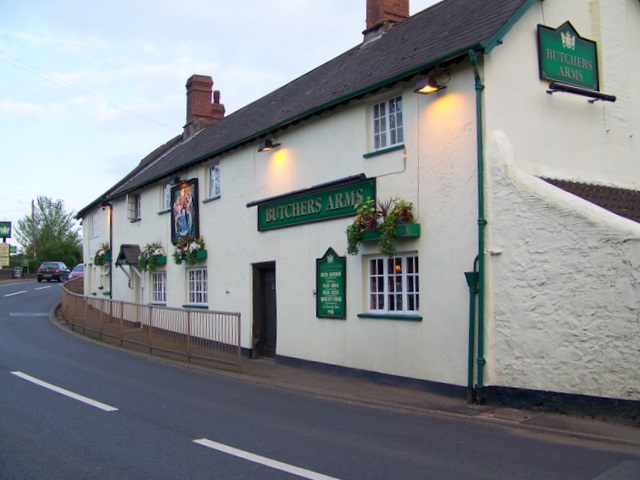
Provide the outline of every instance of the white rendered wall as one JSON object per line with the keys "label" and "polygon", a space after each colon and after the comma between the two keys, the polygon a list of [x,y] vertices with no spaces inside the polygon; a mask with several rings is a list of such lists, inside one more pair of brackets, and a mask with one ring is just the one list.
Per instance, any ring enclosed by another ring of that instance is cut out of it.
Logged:
{"label": "white rendered wall", "polygon": [[488,160],[493,198],[491,216],[491,234],[489,264],[493,321],[488,323],[491,341],[488,384],[640,401],[640,260],[640,224],[617,216],[579,198],[562,191],[518,169],[512,145],[505,134],[494,133],[489,149]]}
{"label": "white rendered wall", "polygon": [[[199,178],[200,231],[205,240],[209,258],[200,264],[208,269],[210,310],[237,311],[242,314],[242,346],[252,348],[252,264],[274,261],[276,265],[278,323],[277,355],[459,385],[467,383],[468,294],[463,271],[472,270],[476,249],[475,131],[471,120],[474,109],[473,77],[468,72],[453,76],[446,95],[418,96],[409,89],[402,91],[404,108],[405,149],[364,159],[363,154],[370,152],[370,101],[356,103],[281,132],[277,139],[283,146],[271,153],[258,153],[254,144],[220,158],[221,197],[203,204],[208,165],[203,164],[179,175],[183,180]],[[360,318],[356,315],[367,312],[367,259],[378,250],[365,245],[359,255],[347,257],[347,320],[316,319],[315,311],[315,263],[331,246],[339,255],[346,255],[346,229],[352,219],[340,219],[264,232],[257,232],[257,207],[247,208],[248,203],[361,173],[377,178],[378,199],[398,196],[413,202],[422,233],[420,240],[400,241],[399,252],[420,252],[421,322]],[[186,303],[186,266],[172,263],[168,213],[158,213],[162,182],[142,191],[142,220],[131,223],[126,217],[126,202],[122,198],[114,207],[114,246],[161,241],[167,251],[168,306],[180,307]],[[127,278],[119,268],[114,270],[114,299],[149,302],[150,274],[144,274],[142,295],[127,287]]]}
{"label": "white rendered wall", "polygon": [[[519,167],[535,175],[632,188],[640,188],[640,146],[637,132],[640,124],[640,94],[637,87],[640,83],[640,64],[634,49],[640,39],[640,3],[633,0],[547,0],[536,2],[504,38],[504,42],[484,57],[484,94],[487,133],[503,131],[514,145],[516,162]],[[539,80],[536,27],[539,23],[555,29],[569,20],[581,36],[597,42],[601,91],[618,97],[615,103],[601,101],[590,104],[586,97],[564,93],[546,94],[549,82]]]}

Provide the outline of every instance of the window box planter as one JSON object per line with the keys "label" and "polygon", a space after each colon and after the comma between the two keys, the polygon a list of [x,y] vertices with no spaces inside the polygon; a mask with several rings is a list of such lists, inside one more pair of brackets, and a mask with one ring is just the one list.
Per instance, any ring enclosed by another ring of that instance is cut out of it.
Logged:
{"label": "window box planter", "polygon": [[[397,238],[416,238],[420,237],[420,224],[414,223],[408,223],[404,224],[396,225],[395,230]],[[361,242],[371,242],[378,241],[381,237],[381,233],[377,231],[366,230],[362,234]]]}
{"label": "window box planter", "polygon": [[207,250],[203,249],[201,249],[196,251],[196,259],[201,260],[205,260],[207,257]]}
{"label": "window box planter", "polygon": [[165,256],[155,256],[154,259],[154,263],[158,265],[165,265],[167,262],[167,257]]}

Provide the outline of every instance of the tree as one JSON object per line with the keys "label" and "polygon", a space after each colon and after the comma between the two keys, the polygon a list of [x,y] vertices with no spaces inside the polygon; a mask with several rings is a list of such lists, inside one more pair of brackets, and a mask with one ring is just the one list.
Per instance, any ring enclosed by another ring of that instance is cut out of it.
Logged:
{"label": "tree", "polygon": [[47,260],[61,261],[71,268],[82,261],[82,243],[79,229],[75,224],[74,213],[65,211],[62,200],[55,200],[39,195],[32,209],[32,215],[19,220],[16,230],[16,239],[24,247],[26,255],[35,259],[37,264]]}

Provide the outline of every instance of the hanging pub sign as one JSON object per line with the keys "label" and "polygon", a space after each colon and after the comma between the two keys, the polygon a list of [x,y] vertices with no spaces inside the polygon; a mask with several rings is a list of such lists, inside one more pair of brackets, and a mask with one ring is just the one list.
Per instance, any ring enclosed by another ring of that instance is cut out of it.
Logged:
{"label": "hanging pub sign", "polygon": [[599,91],[599,84],[596,42],[581,37],[569,21],[555,29],[539,24],[537,29],[538,41],[539,73],[541,79],[570,85],[595,91]]}
{"label": "hanging pub sign", "polygon": [[371,198],[376,199],[375,178],[367,179],[363,174],[345,179],[268,199],[250,203],[247,207],[258,206],[258,231],[264,231],[296,225],[356,215],[355,207],[358,202]]}
{"label": "hanging pub sign", "polygon": [[11,231],[12,225],[10,221],[0,221],[0,238],[11,238]]}
{"label": "hanging pub sign", "polygon": [[316,260],[316,316],[319,318],[325,318],[346,319],[346,262],[345,257],[339,257],[332,248],[329,248],[323,257]]}
{"label": "hanging pub sign", "polygon": [[193,180],[183,181],[171,188],[171,241],[175,245],[179,238],[187,239],[199,236],[199,220],[198,197],[198,179],[191,179]]}

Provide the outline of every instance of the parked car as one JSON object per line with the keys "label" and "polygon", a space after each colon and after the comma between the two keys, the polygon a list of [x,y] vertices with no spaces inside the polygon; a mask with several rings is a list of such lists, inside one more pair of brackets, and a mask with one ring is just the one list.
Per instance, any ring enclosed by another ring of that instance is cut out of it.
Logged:
{"label": "parked car", "polygon": [[44,261],[36,271],[37,281],[40,282],[44,279],[49,282],[52,280],[57,280],[58,282],[65,281],[69,278],[70,271],[68,268],[63,262],[51,261]]}
{"label": "parked car", "polygon": [[84,276],[84,265],[82,264],[77,264],[71,271],[68,277],[68,279],[80,278]]}

